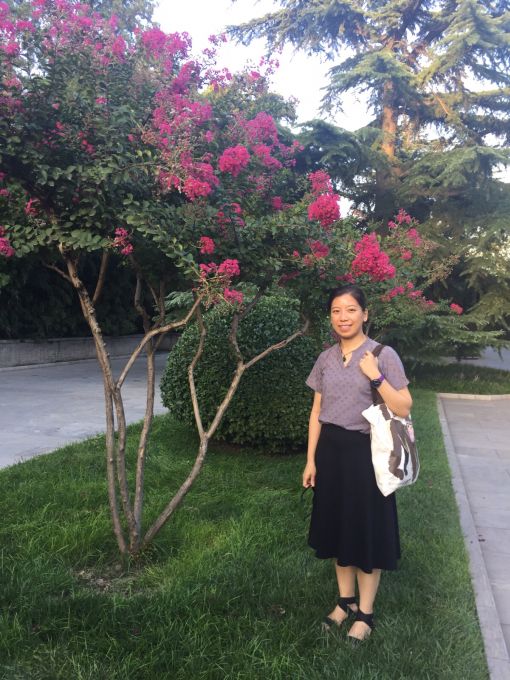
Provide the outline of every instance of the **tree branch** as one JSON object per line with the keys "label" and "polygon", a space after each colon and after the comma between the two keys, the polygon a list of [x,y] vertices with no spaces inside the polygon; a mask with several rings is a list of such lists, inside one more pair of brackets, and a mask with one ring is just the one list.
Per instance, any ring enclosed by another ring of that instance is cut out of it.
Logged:
{"label": "tree branch", "polygon": [[46,263],[43,263],[43,266],[46,268],[56,272],[67,281],[72,284],[72,280],[70,276],[60,269],[58,266]]}
{"label": "tree branch", "polygon": [[196,391],[196,387],[194,377],[194,371],[196,366],[202,355],[206,336],[206,329],[201,312],[200,307],[197,307],[196,312],[197,323],[200,331],[200,336],[198,348],[188,368],[188,377],[190,392],[195,419],[200,438],[202,439],[204,432]]}
{"label": "tree branch", "polygon": [[301,328],[285,339],[271,346],[253,358],[245,364],[245,369],[247,369],[271,353],[277,350],[281,349],[285,347],[296,338],[305,334],[309,327],[310,323],[308,319],[305,319],[305,323]]}
{"label": "tree branch", "polygon": [[152,329],[147,333],[133,352],[122,372],[116,384],[117,388],[120,388],[125,380],[130,369],[149,340],[156,336],[176,329],[186,325],[190,319],[194,314],[202,299],[202,295],[198,296],[193,305],[184,318],[179,321],[170,323],[164,326]]}
{"label": "tree branch", "polygon": [[84,316],[91,330],[96,349],[96,353],[102,371],[105,394],[105,400],[107,431],[107,472],[109,483],[109,494],[113,525],[119,548],[123,555],[126,551],[126,545],[118,512],[114,482],[112,481],[115,444],[112,401],[114,405],[117,417],[118,433],[117,453],[116,457],[118,482],[125,516],[131,533],[135,531],[134,518],[130,504],[125,463],[125,446],[126,426],[125,417],[121,395],[115,384],[112,373],[111,366],[100,328],[97,322],[94,306],[86,289],[77,272],[77,258],[72,256],[60,243],[59,250],[66,264],[71,282],[77,293]]}
{"label": "tree branch", "polygon": [[156,293],[154,289],[143,272],[142,268],[133,256],[129,254],[129,259],[136,273],[146,284],[150,291],[154,301],[155,305],[158,306],[159,301]]}
{"label": "tree branch", "polygon": [[141,273],[137,269],[136,274],[136,284],[134,298],[134,305],[136,310],[141,317],[145,334],[150,331],[150,320],[147,312],[141,301],[142,291],[142,277]]}
{"label": "tree branch", "polygon": [[233,317],[231,324],[231,327],[229,335],[229,340],[232,345],[237,358],[238,362],[245,363],[237,341],[237,335],[239,324],[248,314],[259,301],[263,293],[263,289],[259,289],[250,303],[240,312],[236,312]]}
{"label": "tree branch", "polygon": [[214,419],[207,432],[201,432],[199,450],[192,470],[177,492],[147,532],[143,540],[142,548],[146,548],[156,535],[168,520],[187,494],[201,469],[206,455],[209,441],[220,423],[225,411],[236,391],[243,373],[247,368],[274,351],[284,347],[297,337],[305,333],[309,325],[309,321],[305,320],[303,327],[287,338],[269,347],[246,364],[239,361],[229,389],[217,411]]}
{"label": "tree branch", "polygon": [[110,252],[106,250],[103,250],[102,255],[100,269],[97,282],[95,290],[93,295],[92,302],[95,305],[98,301],[101,295],[104,286],[107,268],[110,256]]}
{"label": "tree branch", "polygon": [[155,359],[154,350],[151,346],[147,352],[147,381],[146,406],[142,429],[140,436],[137,457],[134,509],[134,517],[136,529],[136,534],[132,543],[131,548],[137,551],[139,547],[142,528],[142,517],[144,494],[144,477],[147,443],[154,416],[155,380]]}

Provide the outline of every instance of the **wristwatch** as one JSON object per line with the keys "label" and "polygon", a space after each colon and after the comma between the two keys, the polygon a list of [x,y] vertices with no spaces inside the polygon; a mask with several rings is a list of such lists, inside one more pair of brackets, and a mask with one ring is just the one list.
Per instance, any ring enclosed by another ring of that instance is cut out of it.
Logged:
{"label": "wristwatch", "polygon": [[382,383],[385,379],[385,376],[381,373],[378,378],[371,380],[370,379],[370,383],[371,387],[376,388],[378,388]]}

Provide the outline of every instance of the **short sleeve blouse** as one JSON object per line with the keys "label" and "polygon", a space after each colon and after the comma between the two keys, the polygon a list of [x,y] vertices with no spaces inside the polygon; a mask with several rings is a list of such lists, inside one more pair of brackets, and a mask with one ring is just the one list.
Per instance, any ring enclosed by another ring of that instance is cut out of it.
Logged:
{"label": "short sleeve blouse", "polygon": [[[374,349],[379,343],[368,337],[361,346],[354,350],[348,363],[343,363],[339,344],[337,343],[320,354],[306,382],[309,387],[321,394],[321,408],[319,416],[319,422],[338,425],[346,429],[369,433],[370,429],[368,421],[360,413],[372,404],[372,393],[370,387],[370,382],[360,369],[359,362],[365,351]],[[403,365],[396,351],[385,345],[378,357],[379,368],[393,388],[399,390],[409,384]]]}

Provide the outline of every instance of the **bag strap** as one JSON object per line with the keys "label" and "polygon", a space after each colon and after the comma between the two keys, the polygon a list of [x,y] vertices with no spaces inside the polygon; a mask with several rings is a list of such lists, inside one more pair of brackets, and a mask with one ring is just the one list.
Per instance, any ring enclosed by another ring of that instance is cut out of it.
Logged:
{"label": "bag strap", "polygon": [[[377,389],[371,386],[371,390],[373,403],[375,405],[385,403],[381,396]],[[383,349],[386,346],[382,344],[378,344],[372,351],[373,357],[378,357]]]}

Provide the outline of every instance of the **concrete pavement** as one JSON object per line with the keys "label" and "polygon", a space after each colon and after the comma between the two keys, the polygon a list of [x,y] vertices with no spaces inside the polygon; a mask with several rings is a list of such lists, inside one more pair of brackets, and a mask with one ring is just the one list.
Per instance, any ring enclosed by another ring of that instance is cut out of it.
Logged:
{"label": "concrete pavement", "polygon": [[460,363],[483,366],[503,370],[510,370],[510,349],[506,348],[499,351],[488,346],[481,354],[480,359],[465,359]]}
{"label": "concrete pavement", "polygon": [[438,407],[443,434],[452,474],[452,480],[460,515],[461,525],[470,559],[470,568],[491,680],[510,680],[510,429],[510,395],[492,396],[439,394]]}
{"label": "concrete pavement", "polygon": [[[71,442],[79,441],[105,430],[104,397],[101,372],[95,359],[71,362],[0,369],[0,468],[55,449]],[[145,397],[144,359],[140,358],[134,364],[123,387],[123,393],[127,422],[134,422],[144,417]],[[157,386],[163,371],[167,356],[166,351],[156,355]],[[126,362],[125,358],[114,358],[112,364],[115,375],[119,374]],[[166,409],[162,406],[158,387],[156,388],[155,413],[164,413]]]}

